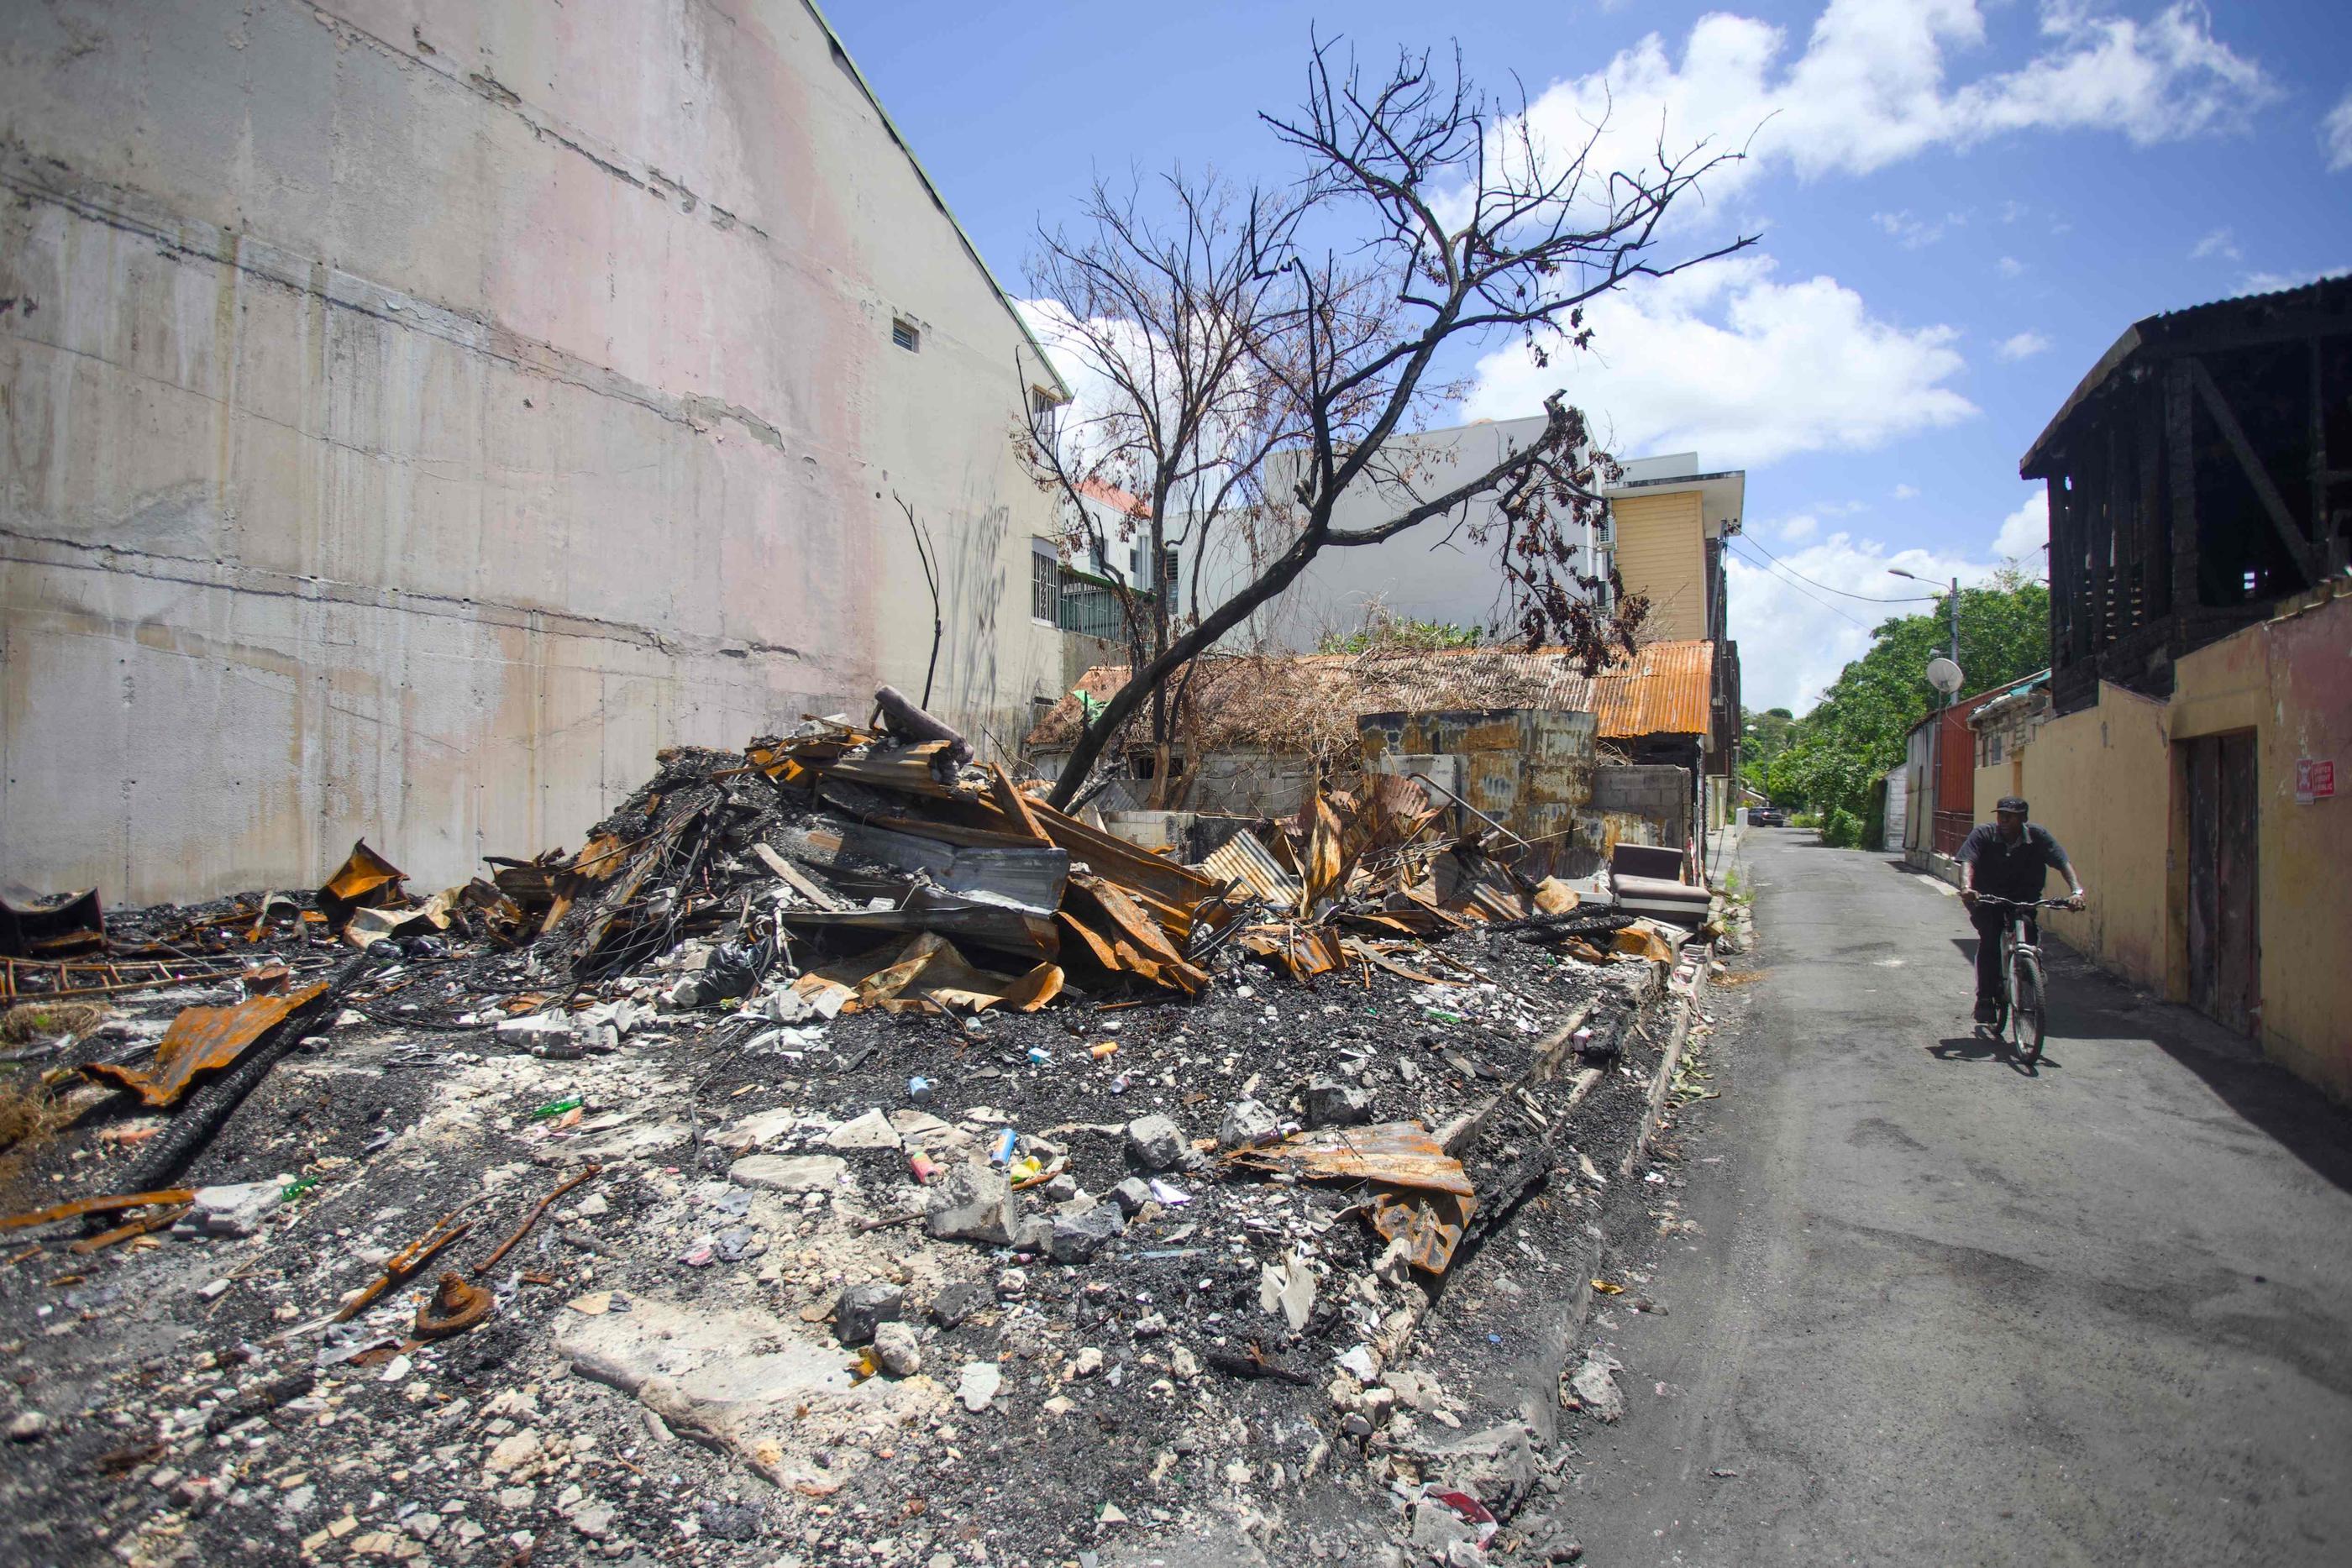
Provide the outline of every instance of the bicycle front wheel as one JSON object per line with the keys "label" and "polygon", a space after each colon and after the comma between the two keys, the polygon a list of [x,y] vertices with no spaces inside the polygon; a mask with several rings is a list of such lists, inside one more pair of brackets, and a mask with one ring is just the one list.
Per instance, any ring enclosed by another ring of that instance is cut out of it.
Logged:
{"label": "bicycle front wheel", "polygon": [[2045,982],[2038,959],[2032,954],[2020,952],[2012,956],[2012,981],[2014,999],[2009,1010],[2008,1028],[2011,1042],[2021,1058],[2030,1063],[2038,1061],[2042,1052],[2045,1030]]}

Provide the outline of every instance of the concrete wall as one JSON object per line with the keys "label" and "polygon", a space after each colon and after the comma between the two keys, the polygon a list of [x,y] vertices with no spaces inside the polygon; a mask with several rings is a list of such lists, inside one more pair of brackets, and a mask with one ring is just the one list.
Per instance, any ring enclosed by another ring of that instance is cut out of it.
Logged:
{"label": "concrete wall", "polygon": [[1580,810],[1591,800],[1597,753],[1597,719],[1591,713],[1565,710],[1508,709],[1470,712],[1392,713],[1360,716],[1358,722],[1367,768],[1379,771],[1382,755],[1448,754],[1461,758],[1461,794],[1465,801],[1492,821],[1531,841],[1559,838],[1573,831]]}
{"label": "concrete wall", "polygon": [[[2032,818],[2053,831],[2092,895],[2085,912],[2046,911],[2046,924],[2063,942],[2120,975],[2160,991],[2168,988],[2168,913],[2171,837],[2172,775],[2164,705],[2112,685],[2102,685],[2096,706],[2043,724],[2035,738],[2016,754]],[[2012,788],[2011,764],[2006,761],[1978,771],[1976,797],[1979,820],[1992,820],[1992,803]],[[2053,894],[2063,879],[2049,878]]]}
{"label": "concrete wall", "polygon": [[1636,765],[1597,768],[1592,775],[1591,803],[1596,810],[1639,816],[1654,825],[1657,842],[1677,846],[1689,841],[1693,786],[1690,769],[1670,765]]}
{"label": "concrete wall", "polygon": [[[1507,587],[1498,561],[1499,538],[1479,543],[1470,534],[1496,521],[1491,504],[1482,504],[1461,528],[1437,518],[1377,545],[1324,549],[1279,597],[1255,612],[1225,638],[1226,646],[1312,651],[1324,632],[1352,633],[1376,601],[1393,616],[1476,627],[1491,627],[1507,607]],[[1411,467],[1412,487],[1360,482],[1343,496],[1333,518],[1341,530],[1376,527],[1424,496],[1442,492],[1496,465],[1508,450],[1523,447],[1540,435],[1546,421],[1539,415],[1399,436],[1391,451],[1396,464]],[[1288,534],[1270,526],[1255,559],[1236,523],[1228,520],[1208,539],[1201,573],[1201,603],[1213,607],[1255,576],[1256,565],[1288,543]],[[1183,608],[1192,612],[1192,570],[1187,556]],[[1278,478],[1267,487],[1277,495],[1286,488]],[[1188,552],[1203,548],[1188,538]]]}
{"label": "concrete wall", "polygon": [[[947,628],[934,706],[1010,742],[1027,727],[1030,698],[1062,689],[1061,643],[1027,614],[1029,538],[1054,532],[1051,505],[1021,473],[1009,437],[1037,369],[1025,336],[825,31],[800,0],[62,1],[0,11],[0,863],[17,881],[136,901],[316,882],[362,833],[429,886],[463,878],[480,855],[572,844],[676,742],[730,746],[807,711],[858,710],[877,680],[920,687],[932,616],[895,496],[912,503],[938,540]],[[921,328],[919,352],[892,346],[894,316]]]}
{"label": "concrete wall", "polygon": [[2072,946],[2176,1002],[2188,999],[2186,803],[2179,746],[2200,737],[2252,730],[2257,738],[2261,1043],[2271,1056],[2340,1099],[2352,1100],[2352,890],[2344,874],[2352,859],[2352,796],[2297,804],[2293,790],[2296,758],[2352,761],[2352,597],[2338,597],[2251,628],[2183,657],[2176,666],[2176,693],[2168,702],[2153,701],[2103,683],[2095,706],[2044,724],[2022,753],[2024,791],[2035,813],[2064,843],[2092,894],[2088,911],[2050,915],[2051,928]]}
{"label": "concrete wall", "polygon": [[1702,497],[1694,490],[1663,495],[1619,497],[1611,502],[1616,545],[1615,562],[1626,593],[1646,595],[1651,602],[1643,634],[1660,640],[1696,640],[1708,637]]}

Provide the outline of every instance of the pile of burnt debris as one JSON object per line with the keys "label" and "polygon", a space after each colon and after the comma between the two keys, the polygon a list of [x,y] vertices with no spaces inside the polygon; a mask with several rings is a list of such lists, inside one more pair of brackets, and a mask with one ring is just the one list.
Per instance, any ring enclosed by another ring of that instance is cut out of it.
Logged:
{"label": "pile of burnt debris", "polygon": [[994,1564],[1141,1561],[1173,1534],[1227,1541],[1236,1561],[1545,1561],[1513,1520],[1561,1480],[1562,1359],[1596,1268],[1601,1216],[1655,1109],[1671,973],[1698,964],[1696,942],[1557,883],[1525,883],[1485,841],[1448,835],[1417,784],[1376,776],[1183,865],[1059,810],[886,692],[882,727],[816,719],[736,753],[679,750],[574,852],[490,861],[487,875],[422,899],[364,842],[320,889],[102,915],[94,898],[7,897],[0,1109],[0,1347],[17,1388],[0,1503],[29,1561],[318,1559]]}

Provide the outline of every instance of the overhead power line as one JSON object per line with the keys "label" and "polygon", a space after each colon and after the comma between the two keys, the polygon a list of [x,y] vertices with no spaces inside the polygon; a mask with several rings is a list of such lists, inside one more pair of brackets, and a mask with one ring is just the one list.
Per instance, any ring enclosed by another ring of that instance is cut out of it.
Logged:
{"label": "overhead power line", "polygon": [[[1801,595],[1867,632],[1873,629],[1847,612],[1809,591],[1801,582],[1791,578],[1775,578],[1786,582]],[[1742,556],[1748,562],[1772,576],[1774,564],[1759,560],[1751,556]]]}
{"label": "overhead power line", "polygon": [[1893,597],[1867,596],[1835,588],[1811,579],[1782,561],[1759,541],[1741,534],[1740,540],[1759,550],[1790,574],[1826,591],[1866,602],[1880,603],[1933,602],[1939,595]]}

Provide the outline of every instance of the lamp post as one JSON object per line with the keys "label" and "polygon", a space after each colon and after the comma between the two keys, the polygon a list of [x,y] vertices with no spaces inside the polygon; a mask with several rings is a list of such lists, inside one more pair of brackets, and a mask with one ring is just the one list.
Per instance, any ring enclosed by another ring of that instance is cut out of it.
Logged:
{"label": "lamp post", "polygon": [[[1958,607],[1958,581],[1956,576],[1949,580],[1948,598],[1950,638],[1949,658],[1957,667],[1959,664],[1959,634]],[[1936,587],[1935,581],[1900,569],[1888,569],[1890,574]],[[1953,694],[1947,692],[1944,700],[1948,704]]]}

